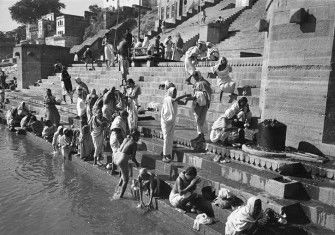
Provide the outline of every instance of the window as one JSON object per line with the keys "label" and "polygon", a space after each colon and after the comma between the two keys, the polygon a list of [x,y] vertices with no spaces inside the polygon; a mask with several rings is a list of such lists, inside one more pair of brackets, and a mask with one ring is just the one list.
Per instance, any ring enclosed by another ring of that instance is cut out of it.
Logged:
{"label": "window", "polygon": [[164,20],[164,15],[165,17],[164,13],[165,15],[164,7],[162,7],[161,10],[161,20]]}
{"label": "window", "polygon": [[172,5],[171,6],[171,18],[175,18],[175,4],[174,4]]}
{"label": "window", "polygon": [[170,18],[169,14],[170,12],[169,13],[170,9],[168,5],[166,8],[166,19]]}

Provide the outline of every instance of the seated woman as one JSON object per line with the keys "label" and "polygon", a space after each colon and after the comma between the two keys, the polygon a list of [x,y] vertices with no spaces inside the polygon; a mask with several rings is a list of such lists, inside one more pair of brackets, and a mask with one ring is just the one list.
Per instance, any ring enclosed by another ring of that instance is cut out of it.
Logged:
{"label": "seated woman", "polygon": [[28,125],[30,120],[32,116],[30,113],[29,114],[22,118],[20,122],[20,125],[21,129],[26,130],[28,129]]}
{"label": "seated woman", "polygon": [[121,192],[119,198],[123,198],[129,179],[129,166],[128,164],[130,159],[135,163],[136,167],[139,167],[139,164],[136,159],[137,145],[137,141],[139,140],[140,134],[137,130],[134,130],[129,137],[125,138],[117,153],[113,155],[113,160],[116,165],[120,167],[121,177],[119,183],[119,187],[121,187]]}
{"label": "seated woman", "polygon": [[225,234],[228,235],[251,234],[254,229],[255,229],[257,220],[260,216],[262,212],[262,205],[261,200],[256,197],[253,197],[249,198],[246,205],[240,207],[234,211],[228,216],[225,228]]}
{"label": "seated woman", "polygon": [[197,195],[194,191],[195,191],[198,183],[200,183],[200,178],[197,178],[197,171],[195,167],[188,167],[185,171],[180,173],[175,183],[169,196],[169,200],[172,206],[175,207],[185,210],[188,203],[190,203],[192,208],[191,207],[191,212],[195,211],[194,199],[195,199]]}
{"label": "seated woman", "polygon": [[217,78],[217,84],[221,92],[220,95],[220,100],[221,102],[223,93],[230,93],[234,96],[235,95],[234,93],[236,84],[232,79],[229,74],[232,72],[232,68],[228,65],[228,62],[226,58],[224,57],[222,57],[217,64],[213,67],[212,68],[212,72]]}
{"label": "seated woman", "polygon": [[45,125],[42,132],[42,138],[43,138],[49,142],[51,143],[55,132],[55,128],[50,120],[47,120],[45,123]]}
{"label": "seated woman", "polygon": [[217,119],[213,124],[212,129],[211,127],[210,139],[213,143],[222,142],[220,143],[225,143],[230,135],[234,130],[238,131],[239,126],[235,125],[234,121],[235,117],[236,119],[240,119],[244,117],[246,117],[246,115],[251,116],[251,111],[246,114],[243,112],[249,110],[244,108],[247,106],[248,102],[247,98],[243,97],[235,103],[231,106],[231,107],[226,110],[224,114]]}
{"label": "seated woman", "polygon": [[[152,203],[153,197],[163,197],[166,195],[168,195],[171,190],[169,186],[164,182],[159,179],[155,174],[148,171],[144,168],[141,168],[139,172],[138,178],[140,194],[139,193],[140,199],[140,203],[137,207],[147,207],[151,208],[152,207]],[[150,198],[149,202],[146,206],[143,201],[143,191],[147,191],[148,194]]]}

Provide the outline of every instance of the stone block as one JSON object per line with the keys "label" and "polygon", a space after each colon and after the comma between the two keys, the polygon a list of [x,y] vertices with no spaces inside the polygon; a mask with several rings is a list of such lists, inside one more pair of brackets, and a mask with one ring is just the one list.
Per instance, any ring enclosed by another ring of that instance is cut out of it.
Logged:
{"label": "stone block", "polygon": [[301,183],[296,181],[293,181],[284,177],[277,177],[279,178],[269,179],[265,185],[265,191],[272,195],[277,197],[279,198],[283,198],[292,199],[301,198],[303,192]]}

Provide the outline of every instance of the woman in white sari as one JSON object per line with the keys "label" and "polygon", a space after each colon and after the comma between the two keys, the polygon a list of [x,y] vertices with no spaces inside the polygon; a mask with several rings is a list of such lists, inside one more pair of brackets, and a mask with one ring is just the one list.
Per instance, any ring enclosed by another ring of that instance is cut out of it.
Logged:
{"label": "woman in white sari", "polygon": [[256,197],[253,197],[249,198],[246,205],[240,207],[234,211],[228,216],[225,228],[225,233],[226,235],[230,235],[249,234],[254,227],[258,218],[261,214],[262,210],[262,207],[261,200]]}

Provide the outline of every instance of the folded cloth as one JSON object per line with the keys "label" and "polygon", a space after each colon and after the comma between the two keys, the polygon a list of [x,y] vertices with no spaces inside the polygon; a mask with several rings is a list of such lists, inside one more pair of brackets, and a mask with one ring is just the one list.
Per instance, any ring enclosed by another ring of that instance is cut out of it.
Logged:
{"label": "folded cloth", "polygon": [[197,216],[194,221],[193,228],[194,229],[198,231],[200,230],[200,224],[211,224],[213,221],[214,220],[206,215],[208,214],[203,213],[198,215]]}

